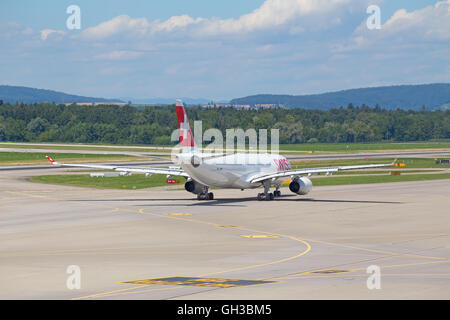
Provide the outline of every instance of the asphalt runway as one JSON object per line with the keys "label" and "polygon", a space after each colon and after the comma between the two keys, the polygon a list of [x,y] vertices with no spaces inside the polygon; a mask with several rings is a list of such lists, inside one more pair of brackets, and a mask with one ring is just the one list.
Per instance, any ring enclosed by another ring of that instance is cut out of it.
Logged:
{"label": "asphalt runway", "polygon": [[[282,197],[274,201],[255,201],[258,190],[214,190],[216,200],[198,202],[195,197],[183,190],[166,190],[162,188],[131,190],[107,190],[47,185],[28,182],[30,175],[65,172],[66,169],[1,171],[0,179],[0,299],[392,299],[450,299],[450,180],[344,186],[317,187],[307,196],[292,195],[286,187],[282,189]],[[81,289],[68,289],[68,266],[79,266]],[[368,278],[373,286],[379,278],[380,289],[368,289]],[[366,271],[379,270],[380,278]]]}

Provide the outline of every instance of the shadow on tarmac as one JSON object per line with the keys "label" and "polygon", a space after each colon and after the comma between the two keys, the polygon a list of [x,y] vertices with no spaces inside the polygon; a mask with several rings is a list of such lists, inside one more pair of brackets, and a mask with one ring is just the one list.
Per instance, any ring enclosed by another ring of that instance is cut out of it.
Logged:
{"label": "shadow on tarmac", "polygon": [[[173,198],[167,199],[150,199],[146,198],[138,199],[116,199],[74,200],[72,201],[101,202],[114,202],[118,201],[123,202],[151,202],[156,201],[164,203],[159,204],[143,204],[137,206],[158,206],[162,207],[167,206],[239,206],[244,207],[244,205],[235,205],[239,203],[254,202],[265,202],[263,201],[257,201],[255,197],[247,197],[243,198],[222,198],[211,200],[202,200],[200,201],[195,198],[187,199]],[[299,198],[295,195],[283,195],[280,197],[275,198],[272,202],[283,201],[328,203],[357,203],[380,204],[402,204],[402,202],[382,201],[363,200],[327,199]],[[185,203],[193,201],[195,203]],[[175,202],[185,202],[183,203],[173,203]]]}

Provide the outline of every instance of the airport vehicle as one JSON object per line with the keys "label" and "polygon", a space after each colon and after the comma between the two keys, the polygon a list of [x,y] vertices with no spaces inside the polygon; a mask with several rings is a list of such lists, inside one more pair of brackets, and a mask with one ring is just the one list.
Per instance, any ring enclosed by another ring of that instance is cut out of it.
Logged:
{"label": "airport vehicle", "polygon": [[[396,159],[393,163],[385,164],[375,164],[298,169],[292,169],[288,159],[278,154],[260,153],[262,154],[242,153],[223,154],[202,153],[196,147],[185,109],[181,101],[177,99],[176,104],[181,152],[176,155],[175,161],[180,167],[159,168],[155,167],[134,167],[87,164],[69,164],[59,163],[47,156],[48,160],[54,165],[107,169],[130,173],[136,172],[148,175],[159,174],[170,176],[182,176],[186,178],[185,189],[189,192],[196,194],[198,200],[213,200],[214,194],[208,191],[210,187],[241,189],[251,189],[263,186],[265,190],[257,195],[257,200],[272,200],[276,197],[281,196],[280,187],[283,182],[290,180],[289,187],[290,191],[299,195],[306,195],[312,190],[312,182],[308,177],[314,174],[324,174],[329,175],[336,171],[384,167],[395,165]],[[275,192],[270,192],[270,187],[275,187]]]}

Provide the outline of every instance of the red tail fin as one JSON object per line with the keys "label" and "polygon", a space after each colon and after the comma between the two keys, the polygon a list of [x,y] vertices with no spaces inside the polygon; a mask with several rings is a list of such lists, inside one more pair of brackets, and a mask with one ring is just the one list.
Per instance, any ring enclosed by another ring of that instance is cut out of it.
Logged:
{"label": "red tail fin", "polygon": [[55,165],[59,163],[57,162],[49,156],[47,156],[45,157],[49,160],[52,165]]}
{"label": "red tail fin", "polygon": [[195,144],[185,109],[181,100],[176,100],[176,108],[180,138],[180,146],[183,148],[188,147],[195,148]]}

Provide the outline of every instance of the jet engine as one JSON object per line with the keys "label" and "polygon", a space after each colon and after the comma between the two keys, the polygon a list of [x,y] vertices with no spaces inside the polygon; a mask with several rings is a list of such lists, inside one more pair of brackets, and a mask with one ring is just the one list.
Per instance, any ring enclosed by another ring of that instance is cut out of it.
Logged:
{"label": "jet engine", "polygon": [[293,179],[289,185],[289,189],[294,193],[301,195],[305,195],[309,193],[311,191],[312,187],[312,181],[309,179],[305,177],[298,177],[294,179]]}
{"label": "jet engine", "polygon": [[204,185],[201,184],[194,180],[188,180],[185,184],[185,190],[192,193],[197,194],[199,194],[203,192]]}

